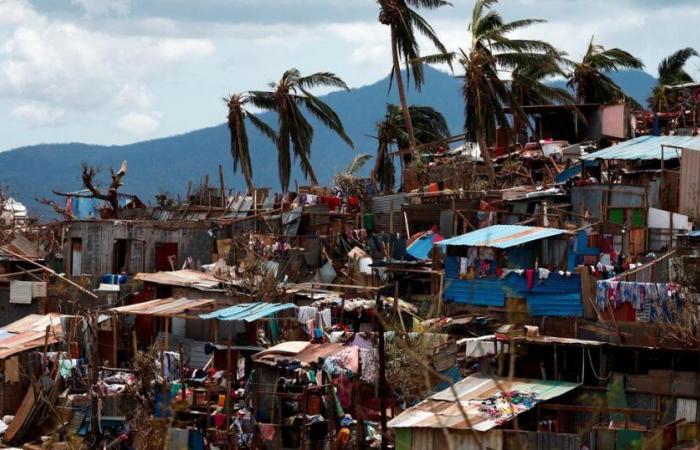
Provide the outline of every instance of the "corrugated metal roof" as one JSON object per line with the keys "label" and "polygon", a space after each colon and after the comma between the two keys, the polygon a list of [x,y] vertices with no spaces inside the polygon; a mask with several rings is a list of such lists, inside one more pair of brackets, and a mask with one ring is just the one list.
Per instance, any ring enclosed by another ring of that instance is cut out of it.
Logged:
{"label": "corrugated metal roof", "polygon": [[150,282],[158,284],[174,286],[190,287],[202,290],[213,290],[221,285],[221,280],[217,279],[214,275],[189,269],[184,269],[175,271],[166,271],[154,273],[137,273],[134,278],[136,280]]}
{"label": "corrugated metal roof", "polygon": [[503,249],[509,248],[529,242],[559,235],[568,233],[567,231],[553,228],[534,227],[515,225],[495,225],[484,228],[465,234],[441,241],[436,245],[441,245],[489,247]]}
{"label": "corrugated metal roof", "polygon": [[296,305],[292,303],[285,303],[281,304],[258,302],[260,303],[252,303],[240,304],[206,314],[201,314],[199,318],[206,319],[216,319],[226,321],[238,321],[242,320],[248,322],[253,322],[261,318],[269,316],[278,312],[291,309],[296,308]]}
{"label": "corrugated metal roof", "polygon": [[[662,159],[662,145],[700,150],[700,136],[641,136],[598,151],[589,155],[583,156],[581,160],[594,160],[598,159],[607,160],[658,160]],[[663,159],[668,160],[680,157],[681,151],[666,147],[663,151]]]}
{"label": "corrugated metal roof", "polygon": [[201,299],[191,300],[183,297],[178,299],[173,298],[159,299],[135,304],[112,308],[109,311],[119,314],[125,314],[148,315],[164,317],[173,317],[185,313],[187,310],[213,304],[215,300],[207,299]]}
{"label": "corrugated metal roof", "polygon": [[[453,386],[457,393],[457,399],[450,388],[437,393],[413,407],[406,410],[387,424],[393,428],[443,428],[463,430],[486,431],[499,425],[499,421],[503,419],[509,420],[534,406],[517,411],[512,416],[490,417],[479,410],[484,400],[498,395],[503,392],[517,391],[524,393],[535,394],[536,402],[546,401],[566,393],[576,388],[580,384],[550,380],[512,379],[474,375],[461,380]],[[466,413],[466,417],[462,413],[461,408]]]}
{"label": "corrugated metal roof", "polygon": [[4,359],[13,355],[36,348],[43,347],[45,344],[47,327],[49,327],[48,342],[49,345],[59,342],[63,339],[63,328],[61,320],[61,315],[56,313],[50,313],[45,315],[33,314],[27,316],[0,329],[0,359]]}

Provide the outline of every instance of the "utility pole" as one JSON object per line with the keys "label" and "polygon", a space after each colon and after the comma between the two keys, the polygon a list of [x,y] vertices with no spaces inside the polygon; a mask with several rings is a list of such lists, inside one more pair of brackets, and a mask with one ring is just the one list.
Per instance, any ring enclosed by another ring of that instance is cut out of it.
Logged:
{"label": "utility pole", "polygon": [[[380,396],[381,418],[381,433],[382,437],[381,450],[387,450],[387,443],[388,435],[387,430],[386,397],[388,394],[386,388],[386,361],[384,332],[384,328],[382,315],[383,309],[383,302],[381,296],[381,289],[377,289],[376,298],[376,311],[377,317],[376,328],[379,338],[379,388]],[[394,300],[398,303],[398,298]]]}

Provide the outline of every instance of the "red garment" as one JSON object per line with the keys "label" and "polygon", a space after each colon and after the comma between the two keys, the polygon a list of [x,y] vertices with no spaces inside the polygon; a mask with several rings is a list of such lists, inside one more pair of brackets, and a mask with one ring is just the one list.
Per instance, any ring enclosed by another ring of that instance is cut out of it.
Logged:
{"label": "red garment", "polygon": [[319,196],[318,199],[320,203],[328,205],[330,211],[333,211],[339,208],[341,204],[341,199],[337,197],[331,196]]}
{"label": "red garment", "polygon": [[349,196],[347,199],[348,206],[353,209],[361,207],[360,206],[360,199],[354,196]]}
{"label": "red garment", "polygon": [[525,271],[525,275],[527,284],[528,291],[532,289],[534,285],[534,276],[535,272],[534,269],[528,269]]}

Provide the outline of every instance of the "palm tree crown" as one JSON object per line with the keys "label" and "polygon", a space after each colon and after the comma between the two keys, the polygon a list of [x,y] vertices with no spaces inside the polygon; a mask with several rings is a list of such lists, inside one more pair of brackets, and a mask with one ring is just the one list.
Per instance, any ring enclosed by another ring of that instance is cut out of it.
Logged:
{"label": "palm tree crown", "polygon": [[658,67],[658,83],[649,99],[649,105],[652,110],[658,112],[666,112],[673,108],[673,99],[670,99],[667,87],[679,84],[693,82],[693,78],[685,71],[684,67],[688,60],[693,57],[698,55],[697,51],[689,47],[677,51],[662,60]]}
{"label": "palm tree crown", "polygon": [[582,103],[600,103],[605,104],[618,102],[626,99],[625,92],[605,73],[627,69],[641,69],[645,66],[640,59],[619,48],[606,49],[601,45],[594,43],[594,38],[592,37],[583,59],[579,62],[572,62],[573,71],[569,75],[567,85],[575,90],[577,102]]}
{"label": "palm tree crown", "polygon": [[[406,124],[401,108],[395,105],[387,105],[387,110],[384,119],[377,124],[377,139],[378,143],[377,156],[372,174],[373,180],[379,184],[384,192],[389,192],[395,187],[395,174],[394,165],[389,155],[390,146],[395,145],[400,149],[406,146],[409,138]],[[450,137],[450,131],[444,116],[432,107],[426,106],[410,106],[411,121],[414,126],[416,141],[420,144],[429,144],[446,140]]]}
{"label": "palm tree crown", "polygon": [[302,108],[335,133],[352,148],[354,144],[345,132],[341,120],[331,107],[308,91],[315,87],[337,87],[348,90],[347,85],[337,76],[328,72],[320,72],[303,77],[297,69],[288,69],[278,81],[270,84],[272,91],[254,91],[250,93],[250,102],[257,107],[275,112],[278,119],[278,137],[276,141],[278,154],[278,168],[282,191],[286,193],[289,187],[291,171],[291,154],[299,159],[302,172],[314,185],[318,183],[311,161],[311,146],[313,138],[313,128],[302,112]]}
{"label": "palm tree crown", "polygon": [[230,134],[230,150],[233,161],[233,170],[236,174],[239,164],[250,193],[254,188],[251,159],[250,155],[248,137],[245,122],[246,119],[253,123],[256,128],[264,135],[271,139],[274,144],[277,140],[277,135],[275,131],[266,124],[245,109],[245,104],[249,103],[250,99],[247,94],[235,94],[224,99],[227,105],[228,110],[227,123]]}
{"label": "palm tree crown", "polygon": [[441,52],[446,53],[445,48],[428,22],[417,13],[413,8],[435,9],[451,4],[444,0],[377,0],[380,9],[379,21],[390,28],[390,39],[392,58],[392,70],[390,80],[396,80],[398,93],[407,130],[407,145],[410,153],[414,154],[416,146],[413,127],[409,110],[408,102],[401,72],[401,58],[405,61],[407,68],[407,75],[412,72],[416,88],[420,89],[424,81],[423,67],[420,61],[420,49],[417,38],[420,33],[424,36]]}
{"label": "palm tree crown", "polygon": [[[516,95],[510,88],[512,84],[500,75],[519,71],[517,80],[524,80],[527,76],[531,82],[534,77],[530,72],[532,68],[545,62],[549,65],[554,65],[557,61],[552,60],[559,52],[549,44],[538,40],[516,39],[510,38],[509,34],[515,31],[545,21],[534,19],[525,19],[505,22],[499,13],[491,8],[499,1],[495,0],[477,0],[474,6],[469,27],[469,46],[450,53],[422,58],[424,62],[448,62],[457,59],[464,70],[463,94],[465,99],[465,132],[469,138],[475,139],[481,149],[482,156],[488,172],[490,184],[494,186],[496,175],[488,148],[495,139],[497,126],[509,127],[505,108],[510,108],[511,113],[523,123],[527,120]],[[538,90],[549,98],[561,97],[558,93],[541,85]]]}

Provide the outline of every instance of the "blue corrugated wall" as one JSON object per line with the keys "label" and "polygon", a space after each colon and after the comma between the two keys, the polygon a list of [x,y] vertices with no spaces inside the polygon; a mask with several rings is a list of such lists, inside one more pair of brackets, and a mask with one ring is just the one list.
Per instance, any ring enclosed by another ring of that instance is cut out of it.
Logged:
{"label": "blue corrugated wall", "polygon": [[459,280],[459,258],[447,256],[445,260],[445,282],[443,294],[444,301],[470,305],[503,307],[505,303],[506,293],[508,297],[526,299],[530,314],[534,316],[546,316],[575,317],[584,315],[581,298],[581,280],[579,275],[562,276],[557,273],[550,274],[549,278],[540,283],[537,279],[532,289],[528,291],[525,277],[515,274],[511,274],[503,280],[491,277],[486,279],[478,278],[471,280]]}
{"label": "blue corrugated wall", "polygon": [[525,277],[512,274],[506,278],[506,285],[509,290],[514,292],[517,297],[526,299],[530,313],[534,316],[551,316],[574,317],[583,315],[583,310],[581,298],[581,280],[579,275],[563,276],[553,272],[545,281],[535,280],[532,290],[528,290]]}
{"label": "blue corrugated wall", "polygon": [[505,288],[505,280],[500,280],[496,278],[476,278],[472,280],[459,280],[459,258],[448,256],[445,259],[445,282],[443,294],[443,298],[445,302],[454,302],[460,304],[465,304],[483,306],[495,306],[500,307],[504,306],[505,300],[504,290]]}

